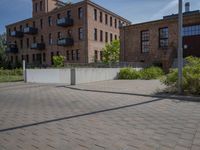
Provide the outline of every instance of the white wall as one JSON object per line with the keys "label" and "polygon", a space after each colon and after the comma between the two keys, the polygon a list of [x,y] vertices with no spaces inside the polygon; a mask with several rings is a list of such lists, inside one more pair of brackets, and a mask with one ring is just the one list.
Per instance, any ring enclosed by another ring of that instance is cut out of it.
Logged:
{"label": "white wall", "polygon": [[78,68],[76,69],[75,70],[75,84],[87,83],[92,82],[100,81],[111,80],[117,79],[117,76],[120,70],[120,68]]}
{"label": "white wall", "polygon": [[36,83],[63,83],[69,85],[71,84],[71,73],[70,69],[27,69],[26,72],[26,80],[27,82]]}

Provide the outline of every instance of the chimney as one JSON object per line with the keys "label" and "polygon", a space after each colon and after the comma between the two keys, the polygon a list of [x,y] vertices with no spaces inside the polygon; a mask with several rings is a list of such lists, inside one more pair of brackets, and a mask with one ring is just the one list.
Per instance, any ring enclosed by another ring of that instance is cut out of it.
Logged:
{"label": "chimney", "polygon": [[185,5],[185,12],[190,12],[190,2],[186,2]]}

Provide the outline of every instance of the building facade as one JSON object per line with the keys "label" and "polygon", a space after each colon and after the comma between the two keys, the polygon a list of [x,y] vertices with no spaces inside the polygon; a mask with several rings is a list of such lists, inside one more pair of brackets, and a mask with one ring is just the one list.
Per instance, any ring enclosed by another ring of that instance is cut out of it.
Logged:
{"label": "building facade", "polygon": [[24,60],[29,64],[34,64],[45,65],[49,66],[53,64],[52,58],[56,55],[62,55],[66,57],[66,63],[89,63],[102,60],[102,49],[105,45],[107,43],[111,42],[112,40],[119,39],[119,34],[120,32],[119,27],[131,24],[131,22],[108,10],[88,0],[84,0],[80,2],[74,4],[70,3],[66,4],[58,0],[32,0],[33,9],[32,18],[28,19],[12,24],[6,26],[7,34],[7,52],[11,63],[15,64]]}
{"label": "building facade", "polygon": [[[120,58],[122,62],[139,62],[144,64],[153,65],[151,64],[161,65],[166,71],[170,68],[173,63],[174,59],[177,58],[178,38],[178,14],[174,14],[176,15],[164,16],[163,19],[154,21],[127,26],[122,28],[120,32],[121,40],[121,49]],[[187,8],[184,14],[184,18],[183,37],[184,57],[192,55],[193,56],[200,57],[200,11],[191,11]]]}

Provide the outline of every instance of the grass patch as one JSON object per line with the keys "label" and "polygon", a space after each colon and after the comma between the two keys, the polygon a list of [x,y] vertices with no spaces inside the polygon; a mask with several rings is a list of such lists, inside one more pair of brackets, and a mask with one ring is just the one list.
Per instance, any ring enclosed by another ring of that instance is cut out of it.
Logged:
{"label": "grass patch", "polygon": [[1,68],[0,69],[0,82],[12,82],[23,81],[23,73],[22,69],[17,69],[9,70]]}
{"label": "grass patch", "polygon": [[23,76],[15,75],[6,76],[4,75],[0,75],[0,83],[5,82],[14,82],[23,81]]}

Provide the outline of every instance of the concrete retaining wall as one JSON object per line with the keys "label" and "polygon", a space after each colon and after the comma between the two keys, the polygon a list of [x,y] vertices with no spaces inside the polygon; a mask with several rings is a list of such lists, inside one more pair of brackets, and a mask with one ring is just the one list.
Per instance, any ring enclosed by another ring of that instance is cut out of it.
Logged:
{"label": "concrete retaining wall", "polygon": [[72,81],[72,85],[74,85],[78,84],[94,82],[99,81],[112,80],[117,79],[117,76],[120,70],[120,68],[77,68],[72,71],[72,77],[73,77]]}
{"label": "concrete retaining wall", "polygon": [[63,83],[69,85],[71,84],[71,70],[69,69],[27,69],[26,72],[26,80],[27,82],[36,83]]}

